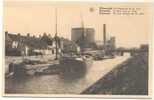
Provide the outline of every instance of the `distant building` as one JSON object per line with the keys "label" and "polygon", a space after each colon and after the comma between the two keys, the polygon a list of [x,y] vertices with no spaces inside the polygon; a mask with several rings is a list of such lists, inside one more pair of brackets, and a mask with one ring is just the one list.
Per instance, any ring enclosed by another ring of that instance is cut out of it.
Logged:
{"label": "distant building", "polygon": [[72,28],[71,40],[76,43],[76,44],[80,46],[80,48],[91,48],[94,42],[95,42],[94,37],[95,32],[94,28]]}
{"label": "distant building", "polygon": [[72,41],[76,42],[82,38],[84,35],[86,40],[86,41],[90,43],[93,43],[94,41],[94,36],[95,30],[92,28],[72,28],[72,32],[71,39]]}
{"label": "distant building", "polygon": [[6,56],[18,56],[25,55],[23,56],[35,55],[39,55],[54,54],[54,52],[52,52],[56,49],[52,46],[52,42],[51,45],[48,45],[45,40],[44,40],[40,38],[38,38],[34,36],[30,36],[30,33],[27,33],[27,36],[23,36],[19,34],[21,33],[16,34],[12,34],[7,32],[5,32],[5,45],[6,49],[5,50]]}
{"label": "distant building", "polygon": [[109,50],[115,50],[116,46],[116,42],[115,37],[110,37],[110,39],[106,41],[106,49]]}

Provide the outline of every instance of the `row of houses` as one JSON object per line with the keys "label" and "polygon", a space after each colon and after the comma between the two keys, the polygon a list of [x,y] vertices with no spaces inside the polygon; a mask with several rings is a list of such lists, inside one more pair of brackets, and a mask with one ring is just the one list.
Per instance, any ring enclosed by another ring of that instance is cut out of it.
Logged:
{"label": "row of houses", "polygon": [[[25,56],[38,55],[48,55],[55,54],[55,47],[56,47],[54,38],[53,38],[49,36],[45,33],[44,34],[44,35],[40,37],[30,36],[30,32],[29,34],[28,32],[26,36],[24,36],[19,33],[18,34],[8,33],[6,30],[5,35],[5,55],[8,56],[23,56],[21,55]],[[59,51],[60,49],[60,45],[59,45],[58,49],[59,47]]]}
{"label": "row of houses", "polygon": [[58,54],[62,53],[75,52],[77,51],[78,47],[73,41],[66,39],[62,37],[54,37],[54,38],[49,35],[48,36],[45,32],[43,35],[44,36],[35,37],[37,36],[30,36],[30,32],[29,34],[28,32],[26,36],[24,36],[19,33],[18,34],[12,33],[8,33],[6,30],[5,35],[5,55],[8,56],[23,56],[40,55],[56,55],[56,42],[57,44]]}

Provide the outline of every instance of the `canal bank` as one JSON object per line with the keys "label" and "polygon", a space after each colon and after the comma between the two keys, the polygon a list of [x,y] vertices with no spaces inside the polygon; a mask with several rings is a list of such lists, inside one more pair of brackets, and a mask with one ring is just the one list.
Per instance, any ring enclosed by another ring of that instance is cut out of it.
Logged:
{"label": "canal bank", "polygon": [[106,75],[103,77],[98,81],[81,93],[82,94],[100,94],[117,95],[148,95],[148,53],[141,53],[137,55],[136,55],[119,65],[113,69]]}

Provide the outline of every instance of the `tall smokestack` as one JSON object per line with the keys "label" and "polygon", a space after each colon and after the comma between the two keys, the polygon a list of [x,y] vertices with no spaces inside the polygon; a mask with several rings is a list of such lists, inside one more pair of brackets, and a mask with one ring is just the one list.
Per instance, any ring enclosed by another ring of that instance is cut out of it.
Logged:
{"label": "tall smokestack", "polygon": [[105,47],[106,44],[106,24],[103,24],[103,41]]}

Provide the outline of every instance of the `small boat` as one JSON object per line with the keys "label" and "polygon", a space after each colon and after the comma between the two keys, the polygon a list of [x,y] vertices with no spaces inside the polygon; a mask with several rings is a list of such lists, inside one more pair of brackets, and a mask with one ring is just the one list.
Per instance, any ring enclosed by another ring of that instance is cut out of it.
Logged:
{"label": "small boat", "polygon": [[[58,67],[56,66],[58,62],[56,61],[50,62],[50,63],[37,60],[24,59],[22,62],[18,63],[10,63],[9,68],[9,73],[6,74],[6,76],[7,78],[12,76],[19,77],[28,76],[32,76],[39,73],[39,74],[43,75],[41,74],[53,74],[58,73]],[[54,67],[55,65],[56,67],[56,68]]]}

